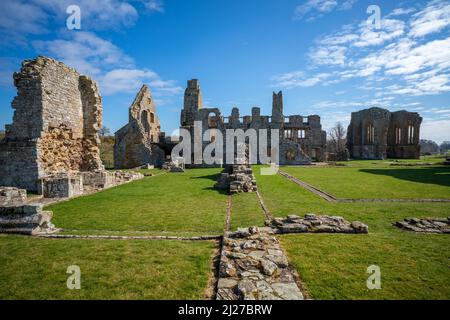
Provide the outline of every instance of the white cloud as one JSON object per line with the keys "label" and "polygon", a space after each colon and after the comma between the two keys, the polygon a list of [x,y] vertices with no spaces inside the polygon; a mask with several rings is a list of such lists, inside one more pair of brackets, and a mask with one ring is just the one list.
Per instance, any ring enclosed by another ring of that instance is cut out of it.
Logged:
{"label": "white cloud", "polygon": [[154,92],[158,95],[179,94],[183,90],[172,80],[163,80],[158,74],[151,70],[136,68],[134,60],[112,43],[92,33],[85,32],[70,33],[70,38],[45,41],[34,41],[33,45],[37,51],[45,53],[59,60],[76,69],[81,73],[89,75],[99,81],[101,92],[106,95],[111,95],[120,92],[136,92],[143,83],[147,83]]}
{"label": "white cloud", "polygon": [[416,9],[412,8],[399,8],[395,9],[390,13],[387,16],[386,14],[386,18],[393,17],[401,16],[410,14],[416,11]]}
{"label": "white cloud", "polygon": [[100,84],[102,89],[102,93],[107,94],[113,94],[117,92],[136,92],[142,85],[142,83],[147,83],[152,90],[157,92],[161,95],[166,94],[178,94],[182,92],[182,88],[176,85],[175,81],[171,80],[167,81],[162,80],[158,75],[158,74],[150,70],[128,69],[115,69],[106,73],[100,80]]}
{"label": "white cloud", "polygon": [[146,9],[150,11],[163,12],[164,12],[164,5],[162,1],[160,0],[146,0],[144,3]]}
{"label": "white cloud", "polygon": [[[81,29],[93,31],[100,30],[119,30],[133,26],[136,22],[139,16],[138,12],[164,12],[163,0],[79,0],[75,1],[71,0],[24,0],[6,1],[4,0],[0,2],[0,36],[8,41],[1,43],[4,45],[11,42],[15,44],[25,45],[27,36],[41,34],[49,32],[48,27],[48,23],[53,20],[60,29],[65,28],[68,15],[65,11],[69,5],[75,4],[79,6],[81,11]],[[20,21],[18,24],[18,17]]]}
{"label": "white cloud", "polygon": [[294,20],[300,20],[305,19],[309,21],[313,20],[326,14],[336,9],[341,10],[350,10],[357,1],[358,0],[347,0],[343,1],[333,0],[306,0],[303,4],[299,5],[295,8],[294,15]]}
{"label": "white cloud", "polygon": [[102,72],[102,69],[112,65],[121,65],[124,67],[131,67],[133,64],[133,59],[125,54],[117,47],[112,43],[99,37],[92,33],[88,32],[74,32],[69,34],[70,38],[45,41],[41,40],[33,42],[33,47],[39,52],[46,53],[64,62],[68,65],[75,67],[80,72],[92,76],[96,76]]}
{"label": "white cloud", "polygon": [[319,65],[344,65],[346,60],[345,54],[347,50],[347,48],[343,46],[322,46],[313,49],[309,53],[309,57],[313,62],[314,64]]}
{"label": "white cloud", "polygon": [[324,81],[330,77],[330,74],[324,73],[318,74],[312,77],[307,77],[303,71],[293,71],[295,72],[290,72],[273,77],[273,86],[276,87],[286,88],[303,87],[311,87],[316,85],[319,83]]}
{"label": "white cloud", "polygon": [[[0,1],[0,34],[2,41],[1,45],[6,46],[16,44],[23,46],[26,45],[26,35],[29,34],[34,34],[32,35],[47,33],[48,31],[46,26],[48,21],[48,15],[42,8],[35,4],[31,3],[27,3],[20,1]],[[17,17],[21,17],[19,24]]]}
{"label": "white cloud", "polygon": [[437,0],[429,3],[427,7],[423,10],[415,14],[411,23],[411,28],[410,35],[413,37],[421,37],[425,36],[429,34],[438,32],[450,25],[450,1],[441,1]]}
{"label": "white cloud", "polygon": [[[308,85],[327,85],[357,78],[376,83],[375,87],[379,87],[384,90],[373,95],[378,96],[387,94],[402,95],[413,95],[417,96],[438,94],[450,91],[450,37],[446,34],[443,39],[441,33],[449,23],[450,1],[431,1],[420,9],[410,9],[397,8],[386,16],[381,22],[381,29],[377,30],[365,21],[351,25],[345,25],[338,31],[318,39],[315,46],[310,49],[308,55],[312,65],[312,70],[322,68],[315,74],[302,74],[300,78],[286,79],[277,83],[287,88],[305,86],[305,79],[316,79],[319,74],[328,74],[326,81],[308,81]],[[436,33],[437,37],[427,38],[417,36],[423,34],[427,34]],[[307,2],[310,8],[316,2]],[[403,17],[401,20],[387,17]],[[317,7],[324,10],[330,6]]]}

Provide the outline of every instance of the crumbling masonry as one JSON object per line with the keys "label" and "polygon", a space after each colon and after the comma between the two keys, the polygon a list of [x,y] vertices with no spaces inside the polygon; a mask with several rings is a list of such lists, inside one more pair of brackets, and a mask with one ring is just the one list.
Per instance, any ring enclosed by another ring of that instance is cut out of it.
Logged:
{"label": "crumbling masonry", "polygon": [[[288,165],[309,164],[312,160],[325,161],[326,133],[322,128],[319,115],[313,115],[306,117],[295,115],[285,117],[283,113],[283,103],[282,92],[277,93],[273,93],[272,116],[262,116],[258,107],[252,108],[252,115],[241,117],[238,108],[233,108],[230,117],[223,117],[218,108],[202,108],[202,93],[197,79],[193,79],[188,81],[184,97],[184,105],[181,115],[181,129],[185,129],[189,131],[192,137],[194,137],[194,121],[201,121],[202,125],[202,133],[209,129],[214,129],[220,131],[224,138],[224,155],[226,148],[226,130],[229,129],[255,129],[258,134],[260,129],[268,129],[268,157],[271,157],[270,134],[270,129],[279,129],[279,163],[282,165]],[[203,149],[211,142],[203,141]],[[195,163],[194,155],[192,155],[192,163]]]}
{"label": "crumbling masonry", "polygon": [[371,108],[352,113],[351,122],[347,131],[347,146],[351,157],[357,159],[375,159],[398,158],[403,158],[420,159],[420,154],[419,136],[422,119],[418,113],[405,111],[389,112],[388,110],[380,108]]}
{"label": "crumbling masonry", "polygon": [[104,170],[100,159],[98,130],[102,127],[102,101],[95,82],[88,77],[80,74],[62,63],[49,58],[39,57],[34,60],[27,60],[23,62],[20,72],[14,74],[14,82],[18,92],[11,105],[15,110],[12,125],[7,125],[5,139],[0,142],[0,186],[13,186],[26,189],[30,191],[42,193],[42,186],[40,182],[44,177],[58,173],[74,173],[82,171]]}
{"label": "crumbling masonry", "polygon": [[75,70],[62,63],[50,58],[39,56],[37,59],[23,61],[21,71],[14,74],[14,80],[18,93],[11,105],[15,109],[12,125],[7,125],[5,138],[0,143],[0,186],[15,187],[38,193],[48,198],[69,198],[141,178],[142,175],[135,173],[105,171],[100,158],[100,141],[98,132],[102,126],[102,101],[96,83],[88,77],[80,74]]}
{"label": "crumbling masonry", "polygon": [[156,108],[149,88],[145,85],[143,85],[129,109],[129,122],[115,133],[114,158],[114,164],[116,169],[129,168],[134,168],[149,164],[149,165],[160,166],[164,163],[165,157],[164,151],[158,147],[157,143],[159,143],[161,134],[160,127],[160,121],[156,114]]}

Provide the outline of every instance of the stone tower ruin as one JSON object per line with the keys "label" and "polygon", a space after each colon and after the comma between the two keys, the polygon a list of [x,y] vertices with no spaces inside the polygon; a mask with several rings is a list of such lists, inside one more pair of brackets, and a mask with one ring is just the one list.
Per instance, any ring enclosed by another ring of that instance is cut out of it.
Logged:
{"label": "stone tower ruin", "polygon": [[50,174],[89,171],[104,170],[100,157],[98,132],[102,125],[102,101],[96,83],[88,77],[80,74],[75,70],[62,63],[50,58],[40,56],[33,60],[24,60],[20,72],[14,74],[14,83],[17,88],[17,94],[12,103],[14,110],[13,123],[6,126],[5,139],[0,142],[0,185],[19,187],[35,192],[40,192],[40,180]]}
{"label": "stone tower ruin", "polygon": [[156,113],[156,109],[152,95],[148,87],[143,85],[129,109],[129,122],[115,133],[114,158],[114,164],[116,169],[130,168],[134,168],[148,164],[158,166],[163,164],[165,155],[163,151],[158,147],[157,143],[159,143],[161,132],[160,121]]}
{"label": "stone tower ruin", "polygon": [[[280,134],[279,157],[280,164],[292,165],[309,164],[312,160],[321,161],[325,161],[326,136],[326,132],[322,130],[320,119],[318,115],[303,116],[299,115],[293,115],[285,117],[283,113],[283,95],[281,91],[277,93],[274,92],[272,98],[272,116],[261,115],[261,109],[258,107],[253,107],[251,111],[251,115],[241,116],[238,108],[233,108],[229,117],[224,117],[221,113],[219,108],[202,108],[202,98],[199,82],[196,78],[187,82],[187,86],[184,97],[184,107],[181,113],[180,128],[189,131],[192,138],[191,143],[193,147],[195,137],[194,130],[194,121],[201,121],[202,133],[209,129],[214,129],[221,132],[225,142],[223,145],[225,155],[227,129],[241,129],[243,130],[254,129],[258,132],[261,129],[267,129],[270,134],[270,129],[278,129]],[[195,153],[191,156],[192,162],[197,166],[206,166],[195,158]],[[201,141],[203,149],[210,143],[207,141]]]}

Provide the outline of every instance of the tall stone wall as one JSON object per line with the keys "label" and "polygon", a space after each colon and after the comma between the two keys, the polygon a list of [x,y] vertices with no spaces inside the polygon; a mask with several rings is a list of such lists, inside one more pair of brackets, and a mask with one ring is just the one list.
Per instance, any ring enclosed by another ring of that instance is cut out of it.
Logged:
{"label": "tall stone wall", "polygon": [[147,164],[161,166],[164,162],[165,152],[157,146],[161,134],[160,129],[160,121],[156,114],[156,108],[150,90],[145,84],[140,90],[137,95],[129,110],[129,122],[115,133],[114,158],[114,164],[116,169],[129,168],[135,168]]}
{"label": "tall stone wall", "polygon": [[419,114],[406,111],[390,112],[388,110],[380,108],[371,108],[352,113],[350,124],[347,131],[347,147],[352,158],[359,159],[374,159],[399,158],[420,158],[420,153],[419,138],[422,119]]}
{"label": "tall stone wall", "polygon": [[[224,139],[224,155],[226,148],[226,129],[240,129],[244,130],[253,129],[257,131],[261,129],[266,129],[268,136],[268,144],[267,149],[270,150],[270,137],[271,129],[279,129],[279,139],[280,143],[278,151],[280,164],[288,164],[292,165],[309,164],[312,160],[325,161],[326,133],[322,128],[319,115],[312,115],[307,117],[303,117],[299,115],[293,115],[286,118],[283,114],[283,96],[281,91],[277,93],[273,93],[272,108],[272,116],[261,115],[260,107],[253,107],[251,115],[241,117],[238,108],[233,108],[230,117],[223,117],[218,108],[202,108],[201,101],[201,90],[197,79],[189,80],[185,93],[184,100],[184,108],[181,114],[181,128],[187,130],[191,133],[191,137],[194,137],[194,121],[201,121],[203,132],[213,128],[221,132]],[[203,141],[203,149],[211,142]],[[299,131],[305,132],[300,136]],[[192,161],[196,160],[192,157]]]}
{"label": "tall stone wall", "polygon": [[38,191],[38,180],[50,174],[104,169],[100,158],[98,130],[102,127],[102,107],[101,98],[95,82],[88,77],[80,75],[77,71],[53,59],[40,56],[33,60],[24,60],[20,72],[14,74],[14,82],[17,89],[17,94],[12,103],[14,110],[13,123],[6,126],[6,132],[5,139],[0,142],[0,185],[24,188],[30,191]]}

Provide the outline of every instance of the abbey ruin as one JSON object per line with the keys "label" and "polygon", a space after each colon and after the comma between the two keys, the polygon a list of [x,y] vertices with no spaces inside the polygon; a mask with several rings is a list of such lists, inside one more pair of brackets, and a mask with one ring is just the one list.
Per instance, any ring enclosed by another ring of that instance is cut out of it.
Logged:
{"label": "abbey ruin", "polygon": [[[99,131],[102,126],[102,100],[96,84],[92,79],[53,59],[40,56],[35,59],[23,61],[21,71],[13,75],[18,94],[11,104],[15,110],[12,124],[6,126],[6,136],[0,143],[0,186],[21,188],[51,198],[57,197],[68,198],[129,181],[139,177],[122,172],[105,171],[100,156],[100,147]],[[251,115],[241,116],[238,108],[233,108],[230,117],[224,117],[218,108],[203,108],[202,94],[198,79],[188,80],[184,96],[184,105],[181,111],[180,129],[185,129],[194,136],[194,124],[199,122],[203,133],[210,128],[226,137],[226,129],[253,129],[257,132],[267,130],[269,143],[271,129],[279,129],[279,147],[267,146],[267,157],[273,151],[278,152],[280,165],[296,165],[309,164],[313,161],[326,161],[326,132],[322,129],[320,116],[284,115],[282,91],[273,94],[271,116],[261,115],[258,107],[253,107]],[[405,111],[391,112],[377,107],[353,113],[348,132],[348,147],[352,157],[365,159],[406,158],[418,158],[420,153],[419,140],[420,126],[422,119],[418,114]],[[161,131],[161,126],[151,92],[147,86],[143,85],[129,109],[128,123],[116,132],[114,154],[115,168],[134,168],[145,165],[162,166],[170,157],[170,153],[175,143]],[[212,135],[210,141],[202,141],[203,149],[215,139]],[[254,189],[249,178],[248,190]]]}
{"label": "abbey ruin", "polygon": [[147,164],[158,166],[162,166],[164,162],[165,156],[165,152],[156,145],[160,142],[161,128],[159,119],[156,113],[156,108],[149,88],[145,85],[143,85],[129,109],[129,122],[115,133],[114,158],[114,165],[116,169],[131,168],[135,168]]}
{"label": "abbey ruin", "polygon": [[[233,108],[230,117],[224,117],[218,108],[203,108],[202,94],[198,79],[193,79],[188,81],[184,96],[184,106],[181,112],[181,124],[180,129],[184,129],[189,131],[192,137],[194,137],[194,122],[199,121],[202,125],[202,133],[209,129],[220,131],[226,142],[226,129],[243,129],[241,130],[255,129],[258,133],[262,128],[267,130],[270,137],[270,129],[279,129],[279,145],[275,152],[279,152],[279,164],[284,165],[292,165],[309,164],[313,161],[325,161],[326,157],[326,132],[322,130],[320,119],[319,115],[311,115],[306,117],[298,115],[285,116],[283,112],[283,99],[282,92],[273,93],[272,110],[272,116],[265,116],[260,114],[260,108],[256,107],[252,108],[252,115],[240,116],[239,108]],[[268,140],[267,153],[269,158],[272,149],[269,136]],[[203,141],[203,149],[212,141],[214,141],[214,137],[211,137],[211,141]],[[227,145],[224,143],[224,151]],[[194,157],[191,163],[195,163]]]}
{"label": "abbey ruin", "polygon": [[404,111],[390,112],[388,110],[379,108],[371,108],[352,113],[351,122],[347,131],[347,144],[351,157],[357,159],[381,159],[392,158],[419,159],[420,155],[419,136],[422,119],[418,113]]}

